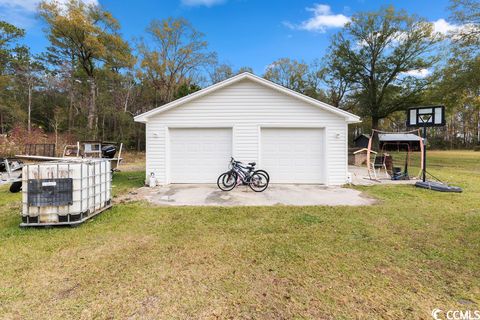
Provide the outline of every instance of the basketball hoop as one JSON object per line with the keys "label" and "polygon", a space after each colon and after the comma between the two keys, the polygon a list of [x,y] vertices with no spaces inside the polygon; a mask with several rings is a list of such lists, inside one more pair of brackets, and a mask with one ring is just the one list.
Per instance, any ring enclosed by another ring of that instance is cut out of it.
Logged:
{"label": "basketball hoop", "polygon": [[407,114],[407,127],[438,127],[445,126],[445,110],[444,106],[432,106],[430,107],[416,107],[408,109]]}
{"label": "basketball hoop", "polygon": [[430,114],[426,115],[420,115],[419,120],[420,118],[421,122],[425,124],[425,123],[429,123],[431,121],[432,117],[432,115]]}
{"label": "basketball hoop", "polygon": [[422,176],[422,181],[425,182],[426,180],[426,137],[427,127],[444,126],[445,124],[445,110],[444,106],[431,106],[429,107],[416,107],[408,109],[407,114],[407,127],[423,127],[423,137],[425,145],[423,149]]}
{"label": "basketball hoop", "polygon": [[422,177],[422,182],[417,182],[415,186],[438,191],[451,192],[461,192],[461,188],[457,187],[453,187],[440,183],[426,181],[426,176],[427,172],[426,167],[426,143],[427,127],[441,127],[445,126],[445,106],[424,106],[420,107],[414,107],[407,110],[407,127],[423,127],[423,138],[425,144],[423,148]]}

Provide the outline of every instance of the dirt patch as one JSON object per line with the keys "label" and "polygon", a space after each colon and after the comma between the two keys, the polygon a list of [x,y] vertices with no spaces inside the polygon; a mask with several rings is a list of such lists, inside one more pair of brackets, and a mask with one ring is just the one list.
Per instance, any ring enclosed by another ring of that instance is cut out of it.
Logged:
{"label": "dirt patch", "polygon": [[207,195],[205,202],[208,203],[213,203],[220,204],[224,203],[225,204],[230,202],[231,198],[231,197],[227,192],[221,191],[215,191]]}
{"label": "dirt patch", "polygon": [[61,290],[58,294],[58,298],[61,299],[65,299],[70,297],[80,286],[80,284],[76,283],[76,284],[68,288]]}

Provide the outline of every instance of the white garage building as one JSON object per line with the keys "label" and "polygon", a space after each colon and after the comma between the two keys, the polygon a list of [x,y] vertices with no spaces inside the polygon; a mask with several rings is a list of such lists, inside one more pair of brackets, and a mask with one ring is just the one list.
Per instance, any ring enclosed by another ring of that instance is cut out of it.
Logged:
{"label": "white garage building", "polygon": [[147,179],[154,172],[158,184],[183,183],[215,183],[219,175],[227,170],[230,157],[246,162],[257,161],[257,168],[268,170],[272,183],[295,183],[337,185],[345,184],[347,177],[347,148],[348,124],[359,122],[359,117],[291,90],[249,73],[243,73],[229,79],[152,110],[135,117],[135,121],[146,123],[146,171]]}

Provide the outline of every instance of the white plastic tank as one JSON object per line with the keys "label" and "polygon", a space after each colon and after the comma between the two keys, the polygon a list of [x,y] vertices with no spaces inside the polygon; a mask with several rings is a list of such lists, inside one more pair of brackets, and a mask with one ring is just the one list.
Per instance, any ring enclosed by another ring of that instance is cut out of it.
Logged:
{"label": "white plastic tank", "polygon": [[102,159],[71,159],[63,161],[24,165],[22,173],[22,226],[49,225],[60,225],[64,224],[71,225],[78,224],[110,207],[111,207],[111,186],[112,174],[110,161]]}

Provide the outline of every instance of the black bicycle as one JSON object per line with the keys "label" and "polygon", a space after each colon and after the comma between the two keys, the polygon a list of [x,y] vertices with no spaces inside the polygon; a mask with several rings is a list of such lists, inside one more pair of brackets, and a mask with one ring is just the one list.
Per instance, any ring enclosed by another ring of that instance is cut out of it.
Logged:
{"label": "black bicycle", "polygon": [[231,169],[227,172],[223,173],[218,177],[217,182],[217,186],[223,191],[230,191],[240,184],[244,185],[248,185],[253,191],[258,192],[263,192],[268,186],[270,177],[268,173],[264,170],[255,170],[255,162],[248,163],[248,166],[239,161],[237,161],[232,157],[229,165]]}

